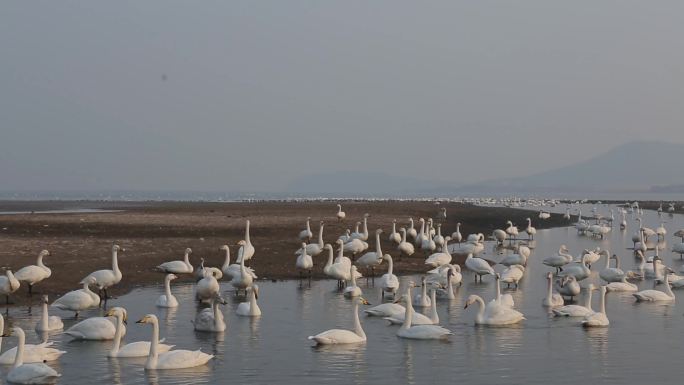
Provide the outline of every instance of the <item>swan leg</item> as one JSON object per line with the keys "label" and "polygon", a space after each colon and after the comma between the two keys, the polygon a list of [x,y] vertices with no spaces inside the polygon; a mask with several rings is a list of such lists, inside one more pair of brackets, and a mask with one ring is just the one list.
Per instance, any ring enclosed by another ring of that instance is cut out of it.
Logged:
{"label": "swan leg", "polygon": [[28,286],[28,296],[32,296],[32,284],[29,283]]}

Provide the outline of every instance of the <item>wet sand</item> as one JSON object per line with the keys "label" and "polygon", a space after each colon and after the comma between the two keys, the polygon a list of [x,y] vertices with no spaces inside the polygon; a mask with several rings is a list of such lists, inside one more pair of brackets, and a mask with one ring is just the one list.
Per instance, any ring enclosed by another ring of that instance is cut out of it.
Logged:
{"label": "wet sand", "polygon": [[[34,286],[34,293],[48,293],[52,299],[77,287],[80,280],[94,270],[111,268],[111,245],[115,243],[125,248],[125,252],[119,254],[119,266],[123,273],[123,281],[109,292],[115,296],[122,294],[137,286],[161,283],[164,275],[155,271],[154,267],[166,261],[182,259],[185,247],[192,248],[191,262],[197,267],[202,256],[207,266],[222,266],[224,255],[218,250],[221,245],[230,244],[233,262],[237,252],[236,243],[243,238],[245,219],[251,220],[251,239],[256,249],[255,256],[250,262],[260,279],[282,279],[298,277],[294,253],[299,246],[297,235],[304,227],[306,217],[312,217],[312,232],[317,236],[319,219],[325,221],[324,242],[332,243],[366,213],[370,213],[369,234],[381,227],[385,232],[381,236],[383,251],[395,257],[395,274],[402,274],[426,271],[423,262],[426,254],[418,250],[412,257],[397,258],[398,253],[388,240],[392,219],[398,219],[397,228],[408,225],[408,217],[436,217],[441,206],[447,208],[448,217],[443,226],[443,235],[449,235],[455,230],[457,221],[462,223],[461,232],[465,238],[467,234],[483,232],[487,237],[496,228],[504,228],[506,220],[510,219],[522,230],[526,225],[525,218],[529,216],[537,229],[568,225],[576,220],[565,221],[559,213],[544,221],[537,218],[538,212],[517,209],[481,207],[457,203],[436,204],[432,202],[343,202],[347,218],[344,222],[337,222],[335,202],[319,202],[189,203],[185,202],[0,202],[0,211],[36,211],[60,209],[93,209],[124,210],[119,212],[97,213],[0,215],[0,266],[16,270],[34,262],[41,249],[48,249],[52,254],[43,260],[52,270],[52,277]],[[314,259],[313,278],[323,278],[322,271],[327,255],[322,254]],[[23,285],[12,297],[15,303],[26,303],[27,288]],[[374,238],[371,234],[368,241],[374,250]],[[179,280],[190,281],[189,275]]]}

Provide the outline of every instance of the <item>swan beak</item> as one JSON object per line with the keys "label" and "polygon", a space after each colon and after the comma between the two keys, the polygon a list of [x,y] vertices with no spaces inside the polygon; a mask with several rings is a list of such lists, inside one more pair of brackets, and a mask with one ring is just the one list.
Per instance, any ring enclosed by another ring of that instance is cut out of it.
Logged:
{"label": "swan beak", "polygon": [[146,322],[145,318],[143,318],[137,321],[135,322],[138,323],[146,323]]}
{"label": "swan beak", "polygon": [[464,309],[467,309],[469,304],[467,302],[464,306]]}

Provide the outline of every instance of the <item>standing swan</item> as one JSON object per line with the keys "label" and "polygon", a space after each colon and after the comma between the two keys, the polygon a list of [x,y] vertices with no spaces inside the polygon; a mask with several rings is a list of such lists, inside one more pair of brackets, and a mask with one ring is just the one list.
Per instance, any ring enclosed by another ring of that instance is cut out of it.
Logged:
{"label": "standing swan", "polygon": [[[251,259],[255,253],[255,249],[251,242],[250,233],[250,220],[246,220],[245,229],[245,235],[244,239],[245,243],[238,252],[238,259],[241,260],[247,261]],[[322,228],[321,231],[322,233]]]}
{"label": "standing swan", "polygon": [[9,295],[15,292],[20,287],[20,283],[12,273],[11,269],[7,269],[5,275],[6,276],[0,276],[0,295],[5,295],[6,299],[6,304],[10,303],[9,299]]}
{"label": "standing swan", "polygon": [[675,296],[670,287],[669,280],[669,274],[665,274],[664,281],[665,291],[661,291],[652,289],[640,291],[632,294],[636,298],[637,302],[671,302],[675,300]]}
{"label": "standing swan", "polygon": [[[232,286],[237,289],[236,294],[241,289],[245,289],[250,286],[251,286],[253,281],[253,277],[244,265],[244,259],[240,259],[240,272],[236,277],[235,275],[231,281]],[[238,245],[242,247],[246,244],[245,240],[238,241]]]}
{"label": "standing swan", "polygon": [[417,232],[414,226],[414,223],[413,218],[409,218],[409,221],[410,225],[408,231],[407,229],[407,234],[411,239],[415,240],[417,237]]}
{"label": "standing swan", "polygon": [[474,272],[475,282],[477,282],[478,275],[480,278],[480,282],[482,282],[482,276],[487,274],[494,275],[495,273],[494,269],[490,266],[488,262],[481,258],[477,257],[473,257],[473,253],[469,253],[465,261],[465,266],[470,270]]}
{"label": "standing swan", "polygon": [[[221,268],[222,272],[229,280],[240,274],[241,268],[241,264],[236,262],[232,264],[230,262],[230,249],[228,245],[224,245],[219,248],[219,250],[224,252],[225,256],[224,263]],[[258,279],[252,268],[246,266],[246,269],[253,279]]]}
{"label": "standing swan", "polygon": [[170,284],[171,281],[178,277],[174,274],[166,274],[164,282],[164,286],[165,294],[160,295],[155,304],[157,307],[170,308],[174,308],[180,306],[175,296],[171,293]]}
{"label": "standing swan", "polygon": [[[122,307],[113,307],[106,313],[106,317],[113,317],[116,321],[116,330],[112,347],[107,356],[112,357],[126,358],[135,357],[144,357],[149,355],[151,342],[145,341],[139,341],[126,344],[121,347],[121,342],[123,331],[124,322],[127,322],[127,312]],[[173,347],[173,345],[159,344],[158,349],[162,352],[170,351]]]}
{"label": "standing swan", "polygon": [[311,231],[310,223],[311,217],[307,217],[306,224],[306,228],[300,232],[298,236],[299,240],[303,241],[307,241],[310,240],[313,235]]}
{"label": "standing swan", "polygon": [[387,273],[382,276],[380,280],[380,284],[382,292],[383,297],[385,293],[389,293],[394,296],[399,287],[399,281],[397,276],[393,272],[393,262],[392,258],[389,254],[385,254],[383,258],[385,260],[388,262],[388,269]]}
{"label": "standing swan", "polygon": [[339,222],[345,219],[346,218],[346,214],[343,210],[342,212],[342,208],[341,204],[337,204],[338,211],[336,215]]}
{"label": "standing swan", "polygon": [[92,277],[95,279],[95,284],[99,290],[103,291],[105,301],[108,297],[106,289],[120,282],[122,278],[122,274],[118,266],[118,259],[117,255],[119,250],[126,251],[117,245],[112,245],[112,270],[105,269],[96,271],[85,277],[82,281],[84,281]]}
{"label": "standing swan", "polygon": [[301,247],[298,251],[299,253],[296,260],[296,267],[299,271],[299,279],[302,280],[302,271],[306,272],[309,279],[311,278],[312,271],[313,265],[313,261],[311,255],[308,255],[306,245],[304,242]]}
{"label": "standing swan", "polygon": [[48,313],[48,296],[43,294],[42,299],[42,311],[41,318],[37,323],[35,328],[36,332],[46,332],[51,331],[62,330],[64,326],[62,321],[59,316],[50,316]]}
{"label": "standing swan", "polygon": [[150,351],[145,366],[145,370],[158,369],[177,369],[194,367],[206,364],[206,363],[215,356],[201,352],[201,350],[194,351],[184,350],[173,350],[162,353],[158,352],[159,338],[159,326],[157,317],[151,313],[136,322],[141,323],[152,324],[153,328]]}
{"label": "standing swan", "polygon": [[397,247],[398,251],[399,250],[402,255],[411,256],[415,251],[414,245],[410,243],[406,240],[407,233],[405,228],[401,228],[400,230],[401,236],[401,240]]}
{"label": "standing swan", "polygon": [[389,236],[389,240],[390,242],[398,244],[402,242],[402,237],[396,230],[396,220],[395,218],[392,222],[392,231],[390,235]]}
{"label": "standing swan", "polygon": [[341,344],[365,343],[367,338],[359,319],[358,310],[359,304],[370,305],[364,298],[360,297],[355,299],[352,308],[352,315],[354,322],[354,331],[339,329],[332,329],[307,338],[310,340],[315,340],[318,345]]}
{"label": "standing swan", "polygon": [[185,251],[183,260],[178,260],[167,262],[157,266],[156,269],[160,271],[165,273],[184,274],[188,274],[192,273],[194,269],[192,265],[189,261],[189,256],[192,252],[192,248],[186,248]]}
{"label": "standing swan", "polygon": [[25,333],[20,327],[12,327],[9,333],[2,335],[5,337],[15,334],[18,338],[17,353],[12,367],[7,376],[7,381],[11,383],[24,384],[47,384],[54,383],[61,375],[53,369],[42,362],[36,363],[24,364],[23,360],[25,344]]}
{"label": "standing swan", "polygon": [[383,257],[380,240],[381,229],[376,229],[376,238],[375,242],[376,246],[376,251],[372,252],[368,252],[363,255],[359,257],[356,263],[360,267],[365,268],[372,271],[373,277],[374,275],[375,267],[379,266],[383,262]]}
{"label": "standing swan", "polygon": [[32,293],[32,286],[51,276],[51,269],[44,265],[42,261],[44,256],[49,256],[50,252],[47,250],[42,250],[38,256],[36,265],[32,265],[26,266],[18,270],[14,275],[17,280],[28,284],[28,292],[30,296]]}

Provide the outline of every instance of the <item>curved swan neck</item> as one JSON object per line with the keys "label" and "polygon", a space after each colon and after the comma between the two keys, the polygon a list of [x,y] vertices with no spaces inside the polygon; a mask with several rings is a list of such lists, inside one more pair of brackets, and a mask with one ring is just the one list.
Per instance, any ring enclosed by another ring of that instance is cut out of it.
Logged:
{"label": "curved swan neck", "polygon": [[167,298],[168,301],[171,297],[172,296],[170,287],[171,277],[167,275],[165,279],[164,287],[165,291],[165,294]]}
{"label": "curved swan neck", "polygon": [[114,340],[113,345],[111,349],[111,354],[114,355],[120,350],[120,344],[122,335],[123,323],[122,315],[118,312],[115,316],[116,322],[116,326]]}
{"label": "curved swan neck", "polygon": [[[324,268],[329,268],[333,263],[333,249],[331,248],[329,248],[328,253],[328,259],[326,264]],[[340,250],[342,250],[342,246],[340,246]]]}
{"label": "curved swan neck", "polygon": [[481,297],[477,296],[474,297],[476,297],[475,299],[478,304],[478,311],[477,318],[480,323],[484,317],[485,308],[485,304],[483,299]]}
{"label": "curved swan neck", "polygon": [[[250,221],[248,220],[246,221],[245,234],[245,241],[248,243],[246,244],[251,244],[250,237]],[[308,227],[308,220],[307,222],[307,229]]]}
{"label": "curved swan neck", "polygon": [[37,266],[41,267],[42,268],[46,268],[46,267],[43,263],[43,256],[44,256],[42,252],[38,255],[37,260]]}
{"label": "curved swan neck", "polygon": [[112,270],[115,272],[120,272],[118,265],[118,252],[115,248],[112,252]]}
{"label": "curved swan neck", "polygon": [[189,255],[190,253],[186,251],[184,254],[184,262],[186,265],[190,265],[189,259]]}
{"label": "curved swan neck", "polygon": [[11,367],[16,368],[20,366],[23,365],[23,357],[25,345],[25,335],[22,329],[18,328],[17,327],[16,332],[18,338],[18,342],[16,354],[13,366]]}
{"label": "curved swan neck", "polygon": [[388,263],[388,273],[387,273],[390,277],[393,273],[393,261],[392,257],[388,255],[388,259],[387,257]]}
{"label": "curved swan neck", "polygon": [[382,259],[382,253],[380,239],[380,234],[378,233],[376,233],[376,251],[380,259],[381,257]]}
{"label": "curved swan neck", "polygon": [[320,247],[323,247],[324,243],[323,240],[323,236],[324,224],[321,224],[319,230],[318,239],[318,243]]}
{"label": "curved swan neck", "polygon": [[409,218],[410,225],[410,229],[414,229],[414,222],[412,218]]}
{"label": "curved swan neck", "polygon": [[592,293],[593,289],[589,288],[585,299],[585,303],[584,305],[587,309],[591,310]]}
{"label": "curved swan neck", "polygon": [[414,312],[413,306],[412,305],[411,292],[411,288],[410,286],[407,290],[406,298],[405,317],[404,321],[401,327],[401,329],[406,330],[410,328],[411,327],[412,319]]}
{"label": "curved swan neck", "polygon": [[231,249],[227,248],[225,250],[225,258],[224,263],[222,267],[222,270],[224,270],[230,266],[230,250]]}
{"label": "curved swan neck", "polygon": [[400,231],[401,233],[401,241],[402,243],[406,242],[406,231],[403,227]]}
{"label": "curved swan neck", "polygon": [[355,334],[356,334],[362,338],[366,339],[366,335],[361,325],[358,313],[358,308],[359,306],[357,301],[355,301],[352,310],[354,314],[353,316],[354,318],[354,328]]}
{"label": "curved swan neck", "polygon": [[218,300],[214,299],[212,306],[213,311],[215,328],[218,330],[220,326],[220,325],[223,321],[223,315],[220,310],[219,306],[220,304]]}
{"label": "curved swan neck", "polygon": [[158,320],[154,319],[152,323],[152,336],[149,354],[146,364],[146,368],[155,368],[157,364],[158,358],[158,349],[159,329]]}
{"label": "curved swan neck", "polygon": [[664,273],[665,277],[664,281],[665,287],[665,293],[672,298],[676,297],[675,296],[670,287],[669,280],[669,276],[666,270]]}

